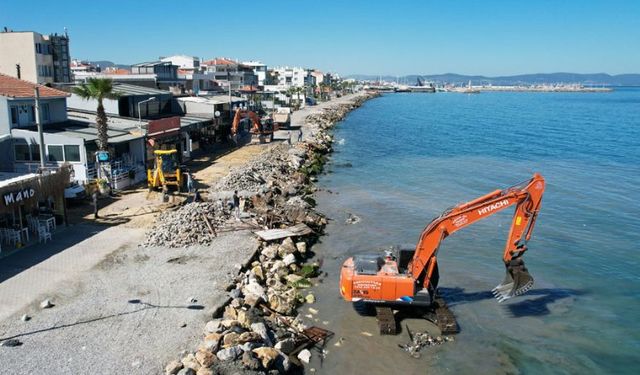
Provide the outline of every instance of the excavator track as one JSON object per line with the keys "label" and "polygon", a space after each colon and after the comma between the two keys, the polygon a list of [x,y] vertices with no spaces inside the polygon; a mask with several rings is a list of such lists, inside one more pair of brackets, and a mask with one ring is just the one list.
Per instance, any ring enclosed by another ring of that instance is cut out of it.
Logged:
{"label": "excavator track", "polygon": [[395,318],[393,311],[390,307],[382,307],[376,306],[376,316],[381,336],[382,335],[397,335],[397,326]]}
{"label": "excavator track", "polygon": [[447,335],[459,333],[459,327],[455,318],[455,316],[448,307],[444,299],[440,296],[435,298],[433,303],[435,315],[435,322],[438,326],[440,330],[442,335]]}

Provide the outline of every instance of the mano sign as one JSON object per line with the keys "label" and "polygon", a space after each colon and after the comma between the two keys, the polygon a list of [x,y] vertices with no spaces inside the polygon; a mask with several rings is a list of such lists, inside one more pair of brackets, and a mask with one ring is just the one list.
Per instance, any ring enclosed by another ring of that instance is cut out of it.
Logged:
{"label": "mano sign", "polygon": [[13,192],[7,193],[3,195],[3,199],[5,206],[9,206],[31,198],[35,196],[35,190],[32,188],[28,188]]}

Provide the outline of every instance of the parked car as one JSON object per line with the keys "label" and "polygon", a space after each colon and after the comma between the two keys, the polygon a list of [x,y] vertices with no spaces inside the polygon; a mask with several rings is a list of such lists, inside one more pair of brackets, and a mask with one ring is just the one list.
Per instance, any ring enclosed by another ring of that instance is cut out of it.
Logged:
{"label": "parked car", "polygon": [[64,195],[65,199],[73,201],[79,201],[85,199],[87,195],[86,194],[85,188],[77,183],[72,183],[66,187],[64,191]]}

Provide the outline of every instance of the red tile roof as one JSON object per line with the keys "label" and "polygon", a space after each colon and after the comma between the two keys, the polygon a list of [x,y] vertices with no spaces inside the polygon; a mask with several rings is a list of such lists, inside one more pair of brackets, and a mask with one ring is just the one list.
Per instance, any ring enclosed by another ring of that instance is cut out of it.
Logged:
{"label": "red tile roof", "polygon": [[202,62],[202,65],[208,65],[206,66],[215,65],[236,65],[238,64],[234,61],[226,58],[216,58],[214,59]]}
{"label": "red tile roof", "polygon": [[36,86],[40,88],[39,93],[41,97],[62,97],[69,96],[69,94],[63,91],[41,85],[37,85],[33,83],[6,75],[0,73],[0,95],[3,96],[15,98],[35,98],[34,89]]}

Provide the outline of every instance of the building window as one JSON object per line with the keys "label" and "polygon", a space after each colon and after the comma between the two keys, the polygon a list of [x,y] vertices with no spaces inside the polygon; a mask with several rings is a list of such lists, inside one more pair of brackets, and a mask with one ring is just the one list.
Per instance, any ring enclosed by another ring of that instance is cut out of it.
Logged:
{"label": "building window", "polygon": [[18,124],[18,107],[11,107],[11,123],[14,124]]}
{"label": "building window", "polygon": [[27,144],[15,144],[14,146],[15,158],[16,161],[30,161],[31,159],[29,149],[29,145]]}
{"label": "building window", "polygon": [[61,145],[47,145],[49,161],[56,162],[63,162],[64,160],[63,146]]}
{"label": "building window", "polygon": [[31,151],[31,160],[34,161],[40,161],[40,149],[38,144],[32,144],[30,145]]}
{"label": "building window", "polygon": [[81,161],[80,156],[80,147],[77,145],[65,145],[64,147],[64,151],[65,161],[72,162],[79,162]]}
{"label": "building window", "polygon": [[49,105],[48,103],[41,105],[41,117],[43,121],[48,121],[50,120],[50,116]]}

